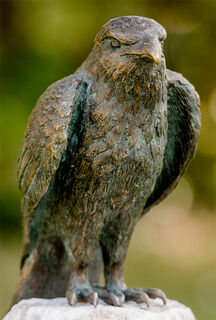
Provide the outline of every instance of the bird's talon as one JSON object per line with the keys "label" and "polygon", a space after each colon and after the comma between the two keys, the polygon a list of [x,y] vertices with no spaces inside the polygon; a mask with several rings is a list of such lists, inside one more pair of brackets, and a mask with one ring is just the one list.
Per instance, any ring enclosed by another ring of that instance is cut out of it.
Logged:
{"label": "bird's talon", "polygon": [[149,309],[150,305],[150,304],[148,295],[144,293],[144,296],[143,296],[145,300],[146,301],[144,301]]}
{"label": "bird's talon", "polygon": [[77,301],[77,297],[75,291],[71,290],[67,290],[66,296],[69,304],[74,307],[76,305]]}
{"label": "bird's talon", "polygon": [[120,306],[121,305],[124,303],[125,303],[125,297],[124,293],[123,293],[120,291],[116,289],[111,290],[109,292],[113,294],[118,298]]}
{"label": "bird's talon", "polygon": [[94,306],[95,307],[97,306],[98,300],[98,296],[97,292],[93,291],[91,287],[87,285],[85,286],[81,286],[77,285],[79,286],[72,287],[68,289],[66,293],[66,297],[68,301],[69,304],[74,307],[77,303],[77,301],[82,302],[88,302]]}
{"label": "bird's talon", "polygon": [[97,292],[94,292],[92,293],[93,297],[93,305],[95,309],[98,303],[98,296]]}
{"label": "bird's talon", "polygon": [[112,292],[103,287],[99,286],[95,286],[94,289],[98,294],[99,298],[103,300],[103,301],[109,305],[112,305],[118,307],[122,306],[125,300],[124,294],[122,292],[118,291],[114,292],[114,291]]}
{"label": "bird's talon", "polygon": [[163,302],[165,306],[167,302],[167,298],[164,292],[161,290],[157,288],[147,288],[149,289],[144,289],[144,292],[151,298],[153,299],[160,298]]}
{"label": "bird's talon", "polygon": [[138,289],[128,288],[128,289],[124,291],[125,297],[127,301],[130,300],[135,301],[137,303],[146,303],[147,307],[149,307],[150,306],[149,299],[148,295],[144,292]]}

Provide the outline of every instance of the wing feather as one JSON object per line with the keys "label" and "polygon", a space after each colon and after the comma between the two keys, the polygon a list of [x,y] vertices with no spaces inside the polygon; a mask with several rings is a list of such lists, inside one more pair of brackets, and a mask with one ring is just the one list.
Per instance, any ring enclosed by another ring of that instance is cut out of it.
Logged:
{"label": "wing feather", "polygon": [[77,79],[73,76],[69,76],[51,85],[40,98],[36,106],[33,110],[29,118],[28,125],[26,129],[23,144],[19,155],[18,174],[19,184],[22,195],[22,202],[23,212],[25,216],[30,214],[37,205],[47,190],[52,178],[59,166],[62,154],[67,145],[68,129],[72,113],[75,103],[76,93],[81,81]]}
{"label": "wing feather", "polygon": [[200,112],[199,107],[200,103],[198,95],[194,88],[181,74],[167,70],[167,81],[168,103],[168,138],[163,163],[163,167],[160,176],[158,177],[153,191],[146,203],[143,213],[147,212],[151,207],[157,204],[170,194],[171,191],[175,188],[188,165],[195,152],[200,130]]}

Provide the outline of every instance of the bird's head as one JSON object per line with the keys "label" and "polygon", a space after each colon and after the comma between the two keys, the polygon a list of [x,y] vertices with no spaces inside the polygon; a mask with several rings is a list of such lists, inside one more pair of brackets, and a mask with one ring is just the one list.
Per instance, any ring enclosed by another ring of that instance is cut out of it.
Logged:
{"label": "bird's head", "polygon": [[123,16],[111,20],[103,26],[99,33],[97,34],[95,39],[96,47],[100,46],[101,52],[105,59],[106,59],[108,55],[110,60],[121,62],[123,60],[127,63],[128,59],[140,59],[143,63],[160,64],[163,54],[163,44],[166,37],[166,30],[158,23],[151,19],[135,16]]}
{"label": "bird's head", "polygon": [[[142,97],[145,93],[145,101],[150,100],[150,95],[162,90],[162,85],[165,81],[165,59],[163,53],[163,44],[166,37],[166,30],[158,23],[151,19],[135,16],[125,16],[112,19],[103,26],[95,38],[95,44],[89,56],[83,64],[80,70],[89,73],[87,75],[97,81],[95,83],[101,82],[102,83],[109,82],[112,89],[112,83],[115,82],[115,87],[123,90],[129,94],[134,87],[134,91]],[[160,96],[155,94],[155,99]]]}

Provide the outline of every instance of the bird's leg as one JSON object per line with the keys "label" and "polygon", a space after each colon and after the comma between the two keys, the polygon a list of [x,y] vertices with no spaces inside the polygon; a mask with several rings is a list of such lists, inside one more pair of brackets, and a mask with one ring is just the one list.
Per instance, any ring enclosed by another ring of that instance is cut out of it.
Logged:
{"label": "bird's leg", "polygon": [[113,277],[111,276],[107,278],[105,275],[106,282],[106,286],[104,287],[98,286],[100,285],[94,286],[94,287],[98,294],[98,296],[108,304],[116,306],[121,306],[125,301],[125,299],[123,291],[127,288],[124,282],[124,278],[120,275],[121,271],[120,273],[117,267],[116,269],[115,267],[116,271],[110,273],[110,276],[112,273]]}
{"label": "bird's leg", "polygon": [[88,267],[88,268],[87,272],[89,281],[91,284],[92,285],[98,285],[100,280],[101,273],[103,272],[103,262],[102,251],[99,243],[98,243],[93,252],[92,259]]}
{"label": "bird's leg", "polygon": [[[131,235],[133,231],[134,227],[133,223],[127,224],[126,221],[118,221],[117,224],[115,220],[114,225],[116,226],[110,226],[104,231],[101,239],[101,243],[103,255],[104,264],[105,288],[100,288],[101,291],[97,291],[100,298],[101,298],[108,303],[116,305],[122,305],[124,301],[132,300],[138,303],[142,303],[145,302],[149,307],[149,298],[159,298],[163,300],[164,304],[166,303],[167,299],[164,293],[160,289],[152,288],[147,289],[137,288],[127,288],[124,278],[123,271],[123,265],[125,258],[127,249]],[[115,297],[110,303],[107,298],[108,293],[113,295]],[[123,216],[118,219],[125,219],[125,216],[121,215]],[[121,227],[125,225],[125,229]],[[112,302],[115,301],[115,304]]]}
{"label": "bird's leg", "polygon": [[77,302],[77,298],[81,300],[86,301],[96,306],[98,301],[98,295],[96,291],[94,291],[86,276],[86,270],[87,266],[78,266],[72,273],[69,280],[68,287],[66,294],[67,299],[69,304],[73,306],[75,306]]}
{"label": "bird's leg", "polygon": [[156,298],[160,298],[165,305],[167,301],[166,296],[161,289],[153,288],[127,288],[124,278],[123,271],[123,260],[121,262],[105,265],[105,271],[106,289],[109,293],[113,293],[114,295],[118,297],[118,303],[121,305],[124,301],[128,301],[130,300],[134,301],[138,303],[144,303],[148,306],[150,305],[149,298],[155,299]]}
{"label": "bird's leg", "polygon": [[127,289],[124,279],[123,270],[123,264],[125,257],[127,249],[130,236],[134,228],[134,224],[132,223],[129,224],[129,228],[121,228],[121,221],[118,221],[124,218],[119,216],[113,221],[113,225],[109,224],[101,233],[100,242],[102,251],[104,266],[105,288],[97,286],[96,289],[98,293],[99,297],[109,304],[117,306],[121,306],[125,300],[125,296],[123,292]]}

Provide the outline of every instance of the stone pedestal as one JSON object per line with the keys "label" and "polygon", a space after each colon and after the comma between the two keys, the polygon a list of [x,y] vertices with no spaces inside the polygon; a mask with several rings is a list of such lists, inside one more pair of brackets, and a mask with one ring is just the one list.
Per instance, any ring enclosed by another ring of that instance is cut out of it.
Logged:
{"label": "stone pedestal", "polygon": [[127,302],[121,307],[115,307],[107,305],[102,301],[100,299],[96,308],[87,303],[79,303],[74,307],[69,306],[65,298],[45,299],[34,298],[27,300],[23,300],[16,304],[4,318],[3,320],[109,320],[107,319],[116,320],[192,320],[196,320],[192,312],[189,308],[178,302],[173,300],[168,300],[167,305],[164,306],[161,300],[159,299],[154,300],[150,299],[150,309],[144,304],[137,304],[133,302]]}

